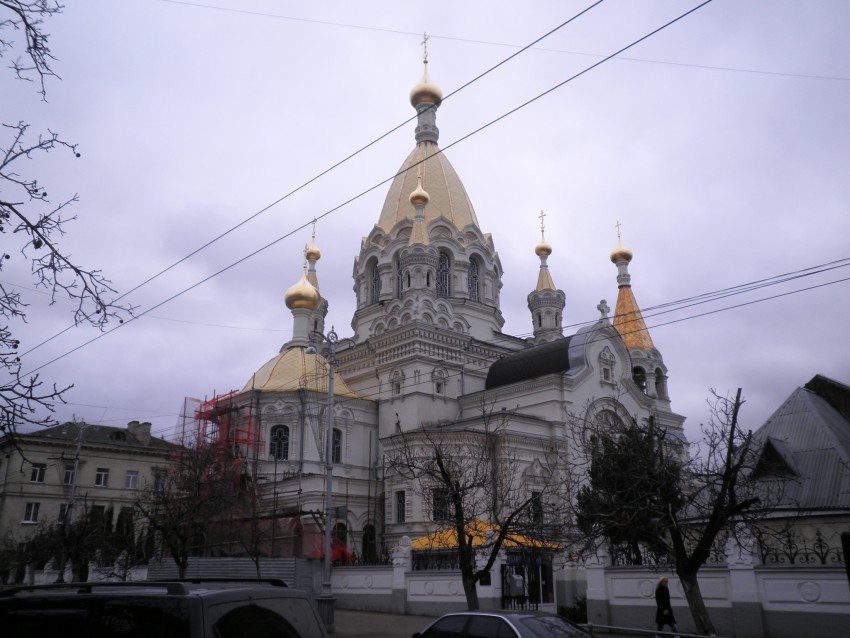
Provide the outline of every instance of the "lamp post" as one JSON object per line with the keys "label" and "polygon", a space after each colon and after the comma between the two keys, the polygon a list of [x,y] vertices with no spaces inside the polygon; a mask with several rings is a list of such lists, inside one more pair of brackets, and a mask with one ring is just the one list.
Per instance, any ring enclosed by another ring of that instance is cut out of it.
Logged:
{"label": "lamp post", "polygon": [[[334,388],[335,364],[335,347],[339,340],[338,336],[333,328],[325,335],[318,331],[313,331],[311,335],[321,337],[327,344],[328,348],[326,357],[329,365],[325,463],[326,467],[325,490],[325,517],[323,579],[321,591],[318,598],[318,606],[329,633],[334,631],[334,606],[335,599],[332,594],[331,577],[331,555],[333,510],[332,501],[333,463]],[[311,339],[307,352],[315,355],[317,349]]]}

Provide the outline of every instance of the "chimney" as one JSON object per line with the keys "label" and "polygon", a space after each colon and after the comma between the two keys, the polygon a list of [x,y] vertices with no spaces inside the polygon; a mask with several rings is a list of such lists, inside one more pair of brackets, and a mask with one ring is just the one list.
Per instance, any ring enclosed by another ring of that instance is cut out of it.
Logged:
{"label": "chimney", "polygon": [[148,445],[151,438],[151,423],[149,422],[140,423],[139,421],[132,421],[128,423],[127,429],[131,436],[143,445]]}

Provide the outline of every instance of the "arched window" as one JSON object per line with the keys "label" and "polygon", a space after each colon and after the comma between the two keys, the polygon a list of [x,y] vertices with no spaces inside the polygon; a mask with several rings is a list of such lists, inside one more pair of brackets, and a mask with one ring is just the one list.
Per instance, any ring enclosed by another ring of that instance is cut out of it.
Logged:
{"label": "arched window", "polygon": [[342,433],[340,429],[335,428],[333,429],[332,448],[332,462],[337,464],[341,462],[342,448]]}
{"label": "arched window", "polygon": [[396,298],[401,298],[403,293],[403,278],[401,266],[397,255],[394,261],[395,265],[396,278]]}
{"label": "arched window", "polygon": [[668,398],[667,393],[666,376],[661,368],[656,368],[655,373],[656,394],[659,398],[666,399]]}
{"label": "arched window", "polygon": [[451,297],[451,280],[450,259],[447,253],[441,251],[439,255],[439,263],[437,272],[436,291],[438,297]]}
{"label": "arched window", "polygon": [[276,460],[287,460],[289,455],[289,450],[290,430],[288,426],[284,425],[278,425],[271,428],[270,437],[270,448],[269,453],[272,458]]}
{"label": "arched window", "polygon": [[374,304],[378,303],[380,299],[381,287],[381,279],[377,262],[373,262],[371,269],[371,303]]}
{"label": "arched window", "polygon": [[362,557],[363,561],[368,562],[376,561],[378,557],[377,546],[376,542],[377,538],[374,525],[368,524],[363,528],[362,543]]}
{"label": "arched window", "polygon": [[644,369],[640,367],[633,367],[633,378],[634,382],[638,385],[639,389],[645,394],[647,393],[647,383],[646,374]]}
{"label": "arched window", "polygon": [[467,284],[469,293],[469,298],[471,301],[480,302],[479,272],[479,265],[477,260],[473,258],[470,260],[467,280]]}
{"label": "arched window", "polygon": [[333,539],[340,541],[343,544],[347,544],[347,525],[343,522],[338,522],[333,526],[332,535]]}

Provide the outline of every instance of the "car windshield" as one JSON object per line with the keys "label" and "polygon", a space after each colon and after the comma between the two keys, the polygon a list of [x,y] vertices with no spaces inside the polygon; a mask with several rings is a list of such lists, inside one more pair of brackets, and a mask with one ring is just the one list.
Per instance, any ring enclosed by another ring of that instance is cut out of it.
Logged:
{"label": "car windshield", "polygon": [[535,637],[546,638],[579,637],[587,638],[588,634],[580,628],[557,616],[539,616],[524,618],[521,621],[522,625],[530,630]]}
{"label": "car windshield", "polygon": [[173,600],[129,599],[113,600],[81,597],[73,600],[64,597],[53,600],[48,596],[4,601],[0,608],[0,624],[3,628],[3,635],[15,638],[103,638],[112,637],[135,638],[177,638],[189,635],[189,609]]}

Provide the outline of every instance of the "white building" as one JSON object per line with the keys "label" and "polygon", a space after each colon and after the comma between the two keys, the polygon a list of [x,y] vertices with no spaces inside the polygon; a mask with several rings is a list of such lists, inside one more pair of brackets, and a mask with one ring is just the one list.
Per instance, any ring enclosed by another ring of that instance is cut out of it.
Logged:
{"label": "white building", "polygon": [[[566,294],[556,287],[547,262],[554,249],[546,241],[541,220],[541,241],[534,250],[541,263],[537,282],[529,282],[527,297],[533,337],[521,338],[502,333],[502,268],[493,237],[484,232],[463,182],[439,147],[436,113],[441,101],[441,90],[429,80],[426,63],[424,78],[409,94],[418,116],[413,149],[403,163],[354,260],[353,278],[357,302],[350,335],[335,344],[333,462],[334,530],[356,554],[372,556],[381,542],[392,546],[403,534],[414,537],[433,531],[432,505],[424,494],[398,476],[385,476],[384,455],[397,444],[398,435],[428,426],[476,428],[482,423],[481,407],[510,410],[509,435],[528,467],[541,440],[566,444],[571,423],[654,419],[670,436],[683,439],[683,417],[672,411],[665,362],[648,333],[633,292],[628,268],[633,254],[620,244],[611,254],[618,293],[613,317],[606,302],[599,303],[599,320],[569,336],[562,332]],[[293,338],[236,393],[216,399],[202,412],[217,424],[216,434],[236,442],[272,511],[275,553],[306,555],[319,551],[319,526],[324,510],[324,458],[329,372],[326,343],[311,347],[316,333],[322,333],[329,302],[320,296],[317,263],[321,258],[314,236],[301,279],[285,293],[294,321]]]}

